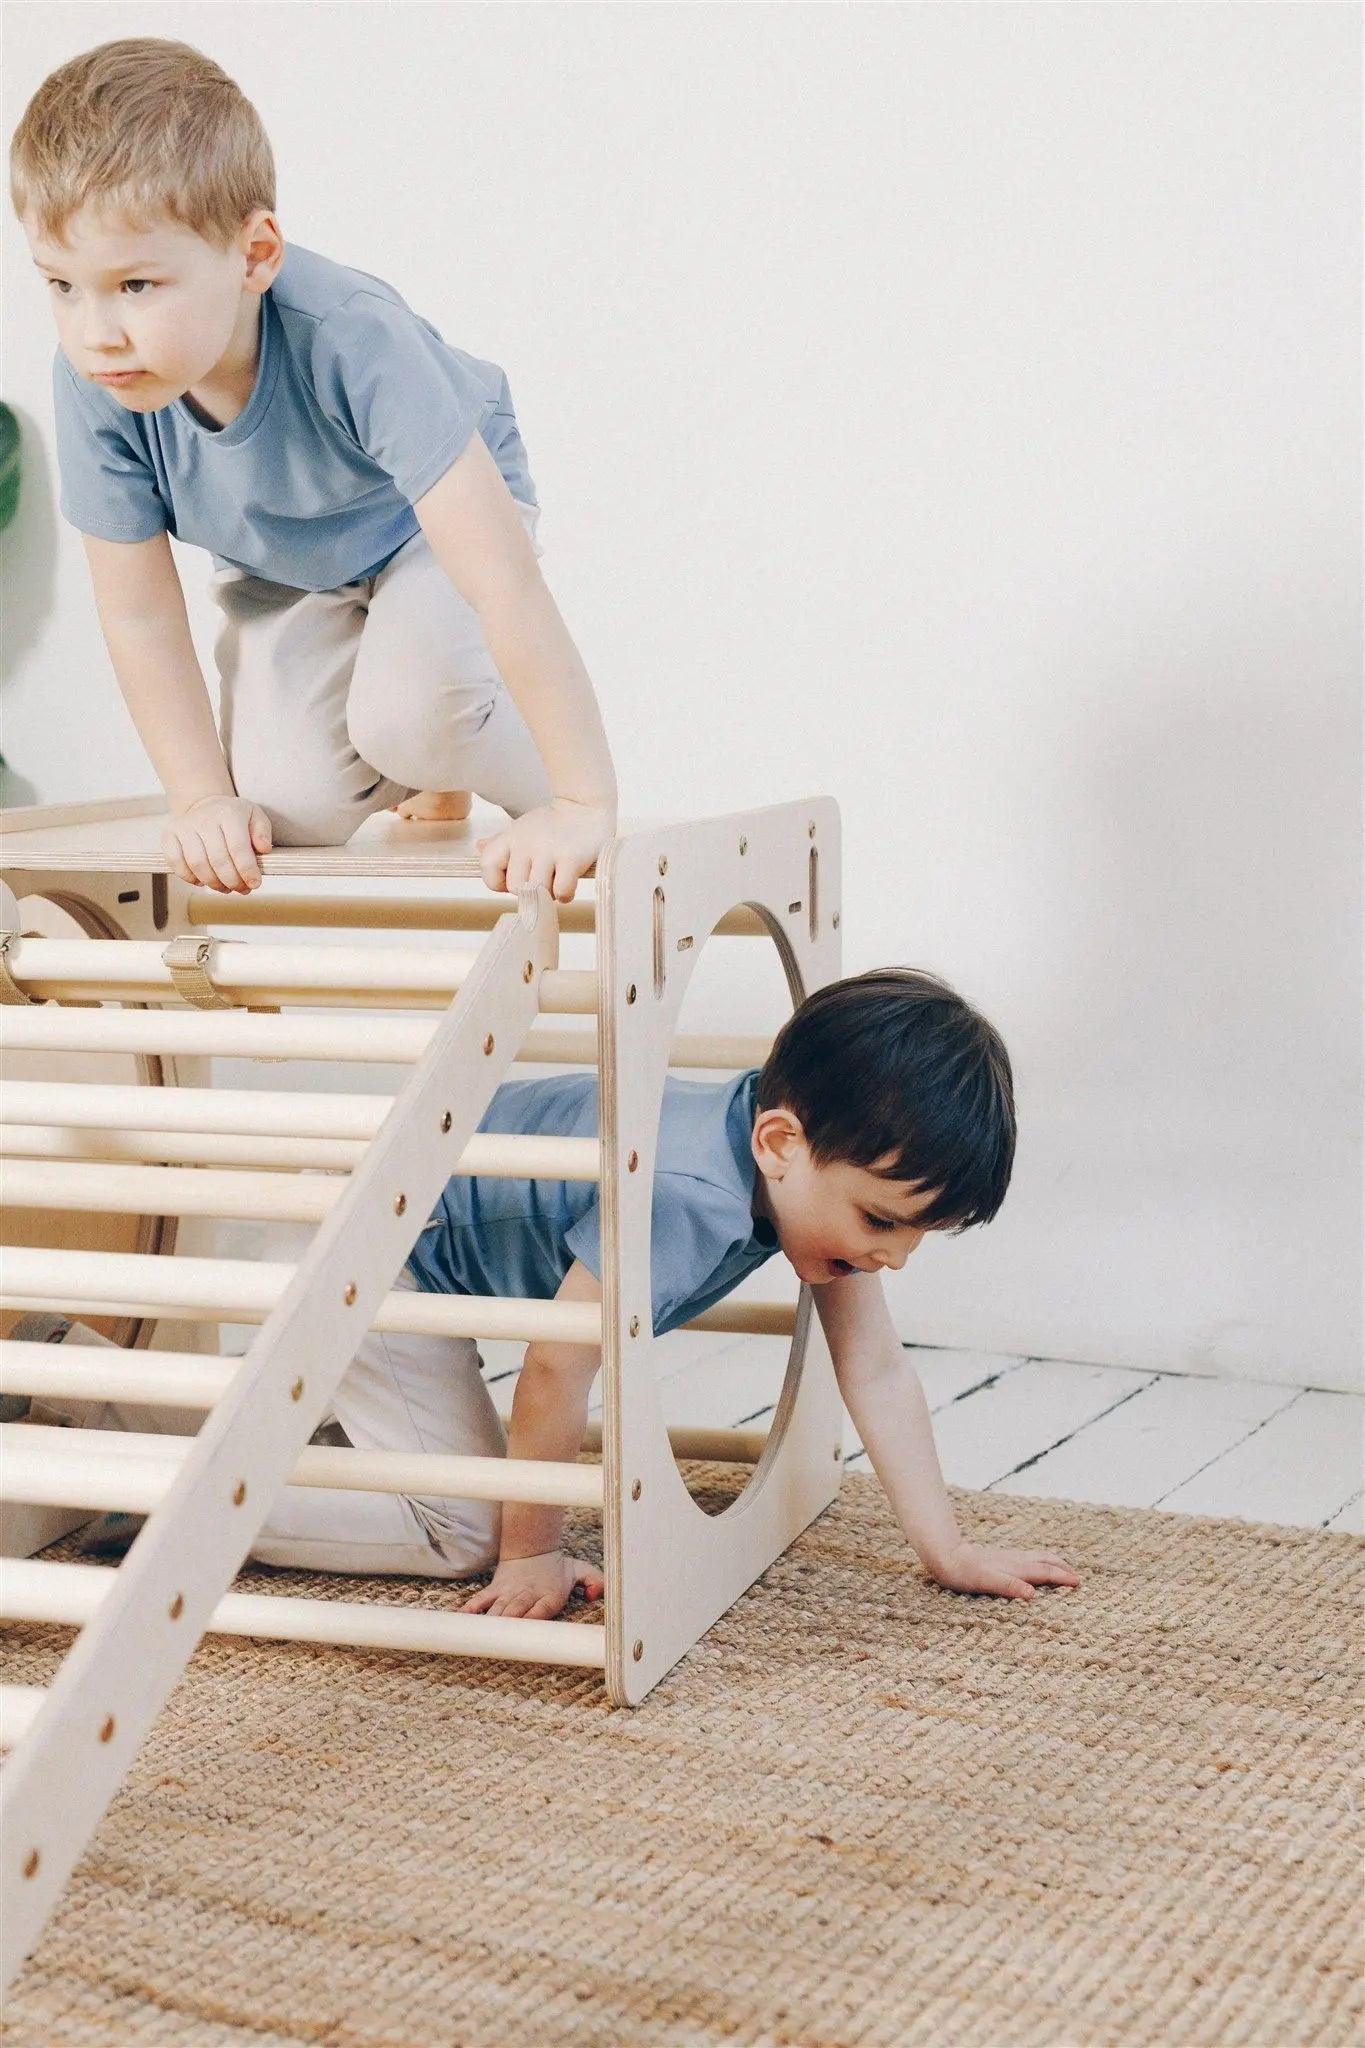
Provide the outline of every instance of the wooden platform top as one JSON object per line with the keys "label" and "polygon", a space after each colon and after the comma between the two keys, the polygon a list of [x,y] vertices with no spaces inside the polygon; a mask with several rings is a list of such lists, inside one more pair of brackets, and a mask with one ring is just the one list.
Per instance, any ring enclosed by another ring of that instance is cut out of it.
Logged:
{"label": "wooden platform top", "polygon": [[[70,805],[0,810],[0,868],[24,871],[75,869],[105,872],[166,873],[168,868],[159,846],[167,810],[164,797],[147,797]],[[477,806],[469,819],[457,824],[416,824],[382,811],[374,816],[343,846],[281,848],[262,858],[265,875],[420,878],[435,877],[482,879],[476,841],[506,825],[506,813],[493,806]],[[638,829],[639,820],[622,824],[621,831]]]}

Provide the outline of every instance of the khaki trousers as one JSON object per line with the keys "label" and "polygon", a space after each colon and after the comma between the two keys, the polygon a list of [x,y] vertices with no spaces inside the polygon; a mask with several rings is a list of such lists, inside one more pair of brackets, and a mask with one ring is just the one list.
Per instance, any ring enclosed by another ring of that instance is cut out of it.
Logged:
{"label": "khaki trousers", "polygon": [[[499,676],[476,614],[455,589],[420,530],[374,575],[326,592],[298,590],[237,569],[215,571],[210,592],[222,615],[214,650],[220,681],[220,727],[237,793],[261,804],[271,819],[276,846],[343,844],[367,817],[420,789],[468,790],[516,816],[551,797],[550,784],[531,734]],[[537,507],[518,506],[536,549]]]}

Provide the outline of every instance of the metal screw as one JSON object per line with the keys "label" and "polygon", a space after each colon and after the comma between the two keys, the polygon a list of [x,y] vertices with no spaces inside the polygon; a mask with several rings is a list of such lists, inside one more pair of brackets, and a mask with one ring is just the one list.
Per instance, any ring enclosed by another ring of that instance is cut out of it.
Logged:
{"label": "metal screw", "polygon": [[748,843],[747,836],[741,836],[739,843],[739,852],[741,856],[747,855]]}
{"label": "metal screw", "polygon": [[491,1055],[494,1049],[495,1040],[493,1034],[490,1033],[485,1039],[483,1047],[485,1055]]}
{"label": "metal screw", "polygon": [[631,1337],[637,1337],[640,1329],[640,1320],[638,1316],[634,1316],[630,1319],[629,1328],[629,1333]]}
{"label": "metal screw", "polygon": [[666,856],[661,856],[658,862],[658,872],[661,877],[665,876],[668,871],[668,861]]}
{"label": "metal screw", "polygon": [[452,1113],[448,1110],[442,1114],[440,1121],[440,1130],[444,1133],[448,1133],[452,1126]]}
{"label": "metal screw", "polygon": [[632,1149],[628,1157],[628,1171],[635,1172],[638,1167],[638,1153]]}
{"label": "metal screw", "polygon": [[302,1398],[305,1384],[303,1378],[299,1376],[293,1383],[290,1391],[292,1400],[297,1403]]}
{"label": "metal screw", "polygon": [[232,1497],[234,1505],[240,1506],[245,1502],[247,1491],[245,1482],[239,1480],[234,1489]]}
{"label": "metal screw", "polygon": [[169,1608],[169,1617],[173,1620],[178,1620],[184,1612],[184,1597],[182,1593],[176,1593]]}
{"label": "metal screw", "polygon": [[633,1643],[632,1654],[633,1660],[638,1663],[642,1659],[644,1650],[643,1640],[638,1639]]}
{"label": "metal screw", "polygon": [[808,836],[813,839],[816,835],[817,828],[816,823],[812,821],[808,826]]}
{"label": "metal screw", "polygon": [[839,913],[834,913],[832,920],[832,927],[837,930],[840,926],[841,922],[841,918]]}
{"label": "metal screw", "polygon": [[343,1300],[346,1306],[353,1305],[357,1298],[357,1287],[355,1281],[349,1281],[346,1286],[343,1293]]}
{"label": "metal screw", "polygon": [[534,971],[533,962],[528,960],[525,964],[523,970],[523,978],[524,982],[529,984],[533,977]]}
{"label": "metal screw", "polygon": [[641,1498],[642,1492],[642,1483],[638,1478],[632,1483],[631,1494],[632,1501],[637,1501]]}
{"label": "metal screw", "polygon": [[636,1002],[637,996],[637,986],[633,983],[628,986],[626,997],[627,1004],[632,1005]]}
{"label": "metal screw", "polygon": [[37,1872],[40,1862],[39,1852],[36,1848],[31,1850],[23,1866],[23,1874],[26,1879],[31,1879]]}
{"label": "metal screw", "polygon": [[405,1193],[400,1192],[395,1198],[393,1206],[394,1212],[397,1216],[402,1216],[405,1212],[407,1206],[407,1202]]}
{"label": "metal screw", "polygon": [[108,1715],[101,1727],[99,1739],[103,1743],[108,1743],[114,1735],[116,1725],[114,1716]]}

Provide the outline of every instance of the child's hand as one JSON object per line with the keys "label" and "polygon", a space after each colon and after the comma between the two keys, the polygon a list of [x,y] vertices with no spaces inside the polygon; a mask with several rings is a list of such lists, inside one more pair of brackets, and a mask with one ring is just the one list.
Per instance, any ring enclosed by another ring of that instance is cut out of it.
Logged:
{"label": "child's hand", "polygon": [[558,902],[572,902],[578,880],[594,865],[601,850],[613,838],[617,824],[614,807],[556,798],[522,815],[499,833],[477,842],[484,881],[491,891],[515,891],[525,886],[544,885]]}
{"label": "child's hand", "polygon": [[1012,1598],[1033,1599],[1035,1585],[1052,1585],[1068,1591],[1080,1585],[1079,1575],[1064,1560],[1050,1554],[983,1546],[964,1541],[954,1553],[931,1569],[931,1576],[948,1589],[963,1592],[984,1593]]}
{"label": "child's hand", "polygon": [[499,1563],[491,1583],[465,1601],[462,1612],[551,1620],[563,1610],[577,1585],[582,1585],[587,1600],[601,1598],[605,1582],[600,1569],[556,1551]]}
{"label": "child's hand", "polygon": [[269,816],[259,804],[235,795],[211,795],[174,810],[162,834],[161,848],[171,870],[183,883],[202,885],[221,893],[248,893],[261,883],[262,873],[258,856],[272,850],[273,838]]}

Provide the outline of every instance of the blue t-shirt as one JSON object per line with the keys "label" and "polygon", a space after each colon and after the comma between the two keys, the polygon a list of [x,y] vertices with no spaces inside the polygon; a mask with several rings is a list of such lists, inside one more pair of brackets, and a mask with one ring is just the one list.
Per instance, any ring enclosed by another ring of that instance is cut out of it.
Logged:
{"label": "blue t-shirt", "polygon": [[[751,1148],[757,1069],[720,1083],[666,1080],[652,1195],[651,1265],[653,1327],[658,1336],[692,1319],[725,1295],[780,1247],[772,1224],[752,1213],[756,1168]],[[417,1240],[407,1266],[423,1291],[526,1298],[552,1298],[576,1259],[600,1280],[602,1271],[598,1183],[551,1180],[516,1180],[474,1175],[452,1177]],[[597,1076],[572,1074],[501,1085],[478,1128],[481,1132],[597,1137]]]}
{"label": "blue t-shirt", "polygon": [[477,429],[517,501],[537,503],[503,370],[450,346],[383,281],[291,244],[274,283],[261,300],[257,375],[249,403],[228,425],[214,429],[181,398],[149,413],[131,412],[111,391],[77,375],[60,346],[52,365],[62,516],[94,537],[134,543],[167,529],[181,541],[210,549],[216,568],[237,567],[295,589],[328,590],[373,574],[420,528],[412,506],[452,465]]}

